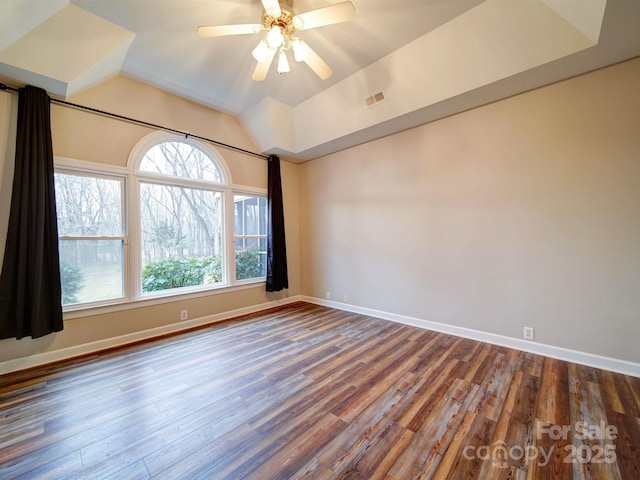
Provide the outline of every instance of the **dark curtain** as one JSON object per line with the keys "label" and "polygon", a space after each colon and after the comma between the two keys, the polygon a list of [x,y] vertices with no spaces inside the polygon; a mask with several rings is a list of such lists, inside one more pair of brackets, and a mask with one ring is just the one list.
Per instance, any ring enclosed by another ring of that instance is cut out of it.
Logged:
{"label": "dark curtain", "polygon": [[35,87],[28,86],[19,90],[15,168],[8,229],[0,282],[0,338],[22,338],[26,336],[37,338],[63,329],[60,276],[58,250],[58,237],[55,202],[53,157],[50,122],[50,99],[45,91]]}
{"label": "dark curtain", "polygon": [[280,160],[278,156],[273,155],[268,158],[268,222],[267,245],[267,259],[266,292],[276,292],[288,288],[288,278],[286,252],[285,230],[280,167]]}

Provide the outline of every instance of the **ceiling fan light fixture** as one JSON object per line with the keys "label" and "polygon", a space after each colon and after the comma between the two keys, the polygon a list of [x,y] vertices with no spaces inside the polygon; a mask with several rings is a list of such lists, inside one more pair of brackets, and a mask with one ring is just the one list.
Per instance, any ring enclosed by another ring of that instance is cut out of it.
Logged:
{"label": "ceiling fan light fixture", "polygon": [[290,72],[290,68],[285,52],[281,49],[279,56],[277,71],[280,74],[284,73],[288,73]]}
{"label": "ceiling fan light fixture", "polygon": [[304,61],[307,57],[309,52],[307,48],[302,41],[298,38],[294,38],[292,41],[292,48],[294,53],[294,57],[296,62],[300,62]]}
{"label": "ceiling fan light fixture", "polygon": [[277,25],[273,25],[271,29],[267,35],[267,42],[269,47],[274,49],[279,47],[283,44],[284,38],[282,32],[281,27]]}
{"label": "ceiling fan light fixture", "polygon": [[268,52],[269,49],[267,43],[263,39],[252,52],[252,56],[259,62],[262,63],[267,60]]}
{"label": "ceiling fan light fixture", "polygon": [[324,7],[312,10],[296,15],[291,6],[292,0],[259,0],[264,9],[259,24],[211,25],[198,27],[198,34],[202,37],[216,37],[232,35],[266,32],[266,38],[260,42],[251,52],[253,58],[257,60],[252,79],[256,81],[264,81],[277,53],[278,57],[277,70],[279,74],[290,72],[290,66],[287,56],[287,51],[292,50],[295,62],[304,62],[322,80],[329,78],[333,72],[330,68],[306,42],[295,36],[297,30],[307,30],[328,25],[350,21],[355,18],[355,9],[351,1],[346,0]]}

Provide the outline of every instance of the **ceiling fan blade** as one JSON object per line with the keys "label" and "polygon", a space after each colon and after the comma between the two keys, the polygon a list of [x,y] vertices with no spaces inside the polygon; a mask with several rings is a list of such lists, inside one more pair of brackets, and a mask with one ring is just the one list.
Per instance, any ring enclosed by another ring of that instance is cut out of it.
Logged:
{"label": "ceiling fan blade", "polygon": [[355,8],[350,1],[340,3],[303,13],[295,16],[293,20],[296,29],[304,30],[353,20],[355,17]]}
{"label": "ceiling fan blade", "polygon": [[213,37],[233,35],[258,33],[262,28],[260,24],[237,24],[235,25],[205,26],[199,26],[197,30],[199,35],[202,37]]}
{"label": "ceiling fan blade", "polygon": [[278,0],[260,0],[264,8],[267,13],[275,18],[280,17],[281,13],[281,9]]}
{"label": "ceiling fan blade", "polygon": [[303,41],[301,41],[304,46],[307,50],[307,54],[304,61],[322,80],[329,78],[333,72],[331,68]]}
{"label": "ceiling fan blade", "polygon": [[267,57],[264,62],[258,62],[256,66],[252,76],[252,80],[257,81],[262,81],[265,79],[272,62],[275,55],[276,51],[275,49],[268,49]]}

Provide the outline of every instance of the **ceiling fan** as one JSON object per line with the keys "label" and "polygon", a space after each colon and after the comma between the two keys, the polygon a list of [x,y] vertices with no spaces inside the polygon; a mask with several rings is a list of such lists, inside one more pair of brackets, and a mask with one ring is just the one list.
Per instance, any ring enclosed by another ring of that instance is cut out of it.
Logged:
{"label": "ceiling fan", "polygon": [[355,16],[355,9],[351,1],[346,1],[296,15],[288,4],[276,0],[261,0],[264,10],[260,23],[252,24],[198,26],[198,34],[203,37],[211,37],[268,32],[265,39],[260,41],[257,47],[253,50],[252,55],[258,62],[251,78],[256,81],[261,81],[265,79],[274,57],[278,53],[277,73],[285,73],[290,71],[286,52],[291,49],[297,62],[305,62],[322,80],[330,77],[333,71],[305,42],[295,35],[298,30],[308,30],[314,28],[353,20]]}

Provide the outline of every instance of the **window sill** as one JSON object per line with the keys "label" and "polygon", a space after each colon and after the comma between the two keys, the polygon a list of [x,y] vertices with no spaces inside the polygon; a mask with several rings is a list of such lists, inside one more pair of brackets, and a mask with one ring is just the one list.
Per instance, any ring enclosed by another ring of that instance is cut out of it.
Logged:
{"label": "window sill", "polygon": [[68,320],[85,317],[135,309],[151,306],[164,304],[227,293],[255,288],[265,284],[265,278],[253,280],[245,280],[233,286],[222,286],[214,287],[204,290],[182,292],[150,297],[145,297],[133,300],[120,299],[110,302],[85,306],[73,306],[63,307],[63,314],[64,320]]}

